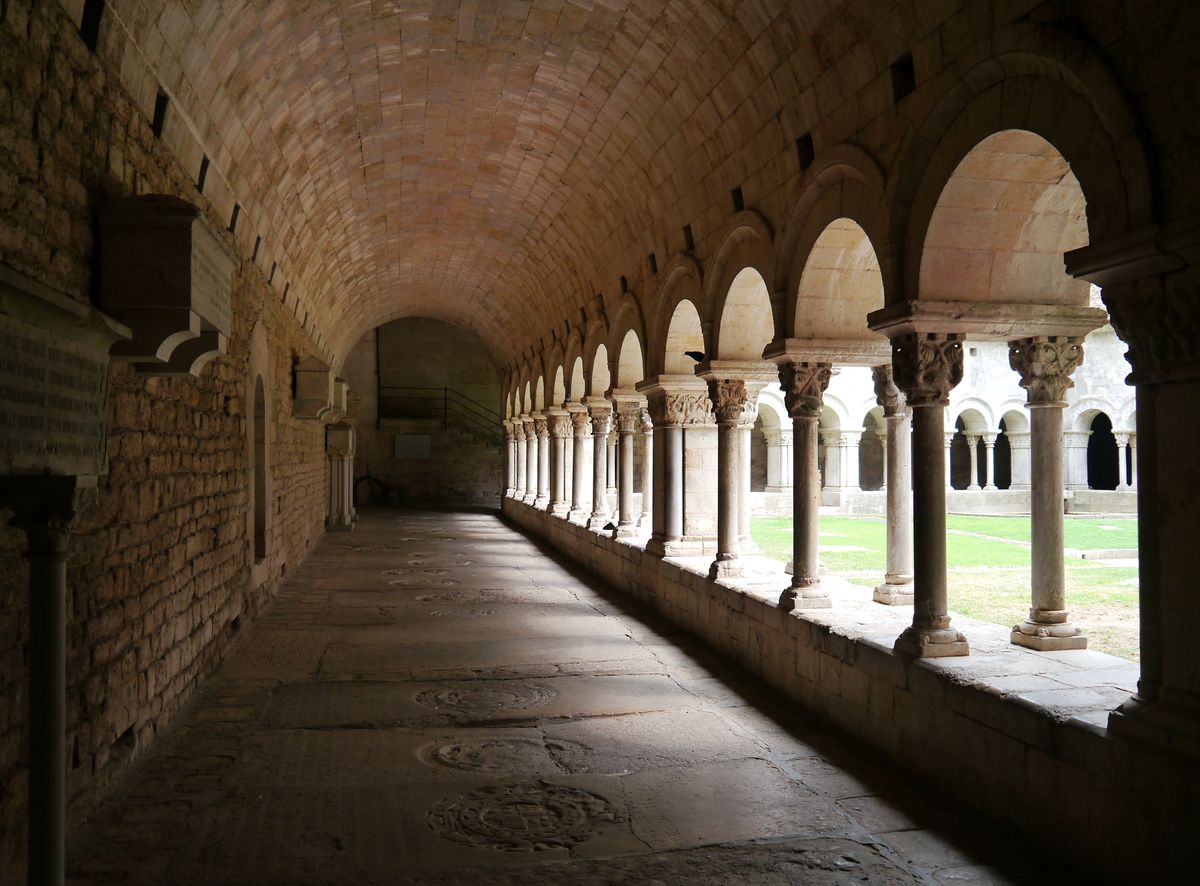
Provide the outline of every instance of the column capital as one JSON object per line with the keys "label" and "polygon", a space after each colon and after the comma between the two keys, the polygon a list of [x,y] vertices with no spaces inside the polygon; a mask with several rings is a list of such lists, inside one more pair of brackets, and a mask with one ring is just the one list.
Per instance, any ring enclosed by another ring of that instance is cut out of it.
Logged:
{"label": "column capital", "polygon": [[79,478],[67,475],[11,475],[0,478],[0,506],[13,511],[9,521],[12,526],[24,530],[28,539],[30,554],[65,559],[67,554],[67,542],[71,526],[75,516],[74,504],[76,492],[79,487]]}
{"label": "column capital", "polygon": [[632,433],[637,431],[641,418],[643,408],[640,400],[627,400],[623,399],[615,401],[615,411],[618,433]]}
{"label": "column capital", "polygon": [[677,391],[665,390],[648,396],[648,407],[651,419],[655,426],[664,427],[705,426],[714,424],[711,400],[705,390],[689,390]]}
{"label": "column capital", "polygon": [[724,425],[737,425],[741,420],[749,395],[745,382],[739,379],[722,378],[709,380],[708,385],[709,393],[717,423]]}
{"label": "column capital", "polygon": [[547,418],[543,416],[534,416],[532,420],[534,425],[535,435],[539,438],[544,439],[549,436]]}
{"label": "column capital", "polygon": [[569,414],[565,412],[556,412],[549,415],[547,421],[549,435],[559,439],[564,439],[571,435],[571,418]]}
{"label": "column capital", "polygon": [[823,395],[830,381],[832,364],[820,362],[786,362],[779,365],[779,380],[785,396],[785,404],[792,418],[808,418],[819,417],[823,408]]}
{"label": "column capital", "polygon": [[1125,447],[1129,445],[1132,434],[1129,432],[1112,432],[1118,447]]}
{"label": "column capital", "polygon": [[958,334],[908,333],[893,338],[893,357],[892,361],[895,385],[906,395],[908,405],[914,407],[948,405],[950,391],[961,381],[963,374],[962,342]]}
{"label": "column capital", "polygon": [[573,435],[578,438],[588,436],[591,430],[591,417],[588,411],[583,409],[577,409],[569,412]]}
{"label": "column capital", "polygon": [[877,404],[883,407],[885,417],[904,417],[907,407],[907,401],[904,393],[895,383],[893,367],[890,363],[872,366],[872,376]]}
{"label": "column capital", "polygon": [[652,433],[654,426],[651,416],[647,407],[643,407],[640,411],[639,422],[638,429],[644,435],[649,435]]}
{"label": "column capital", "polygon": [[980,435],[982,438],[986,448],[990,448],[994,447],[998,436],[998,434],[994,432],[988,432]]}
{"label": "column capital", "polygon": [[1009,364],[1021,377],[1020,385],[1027,390],[1027,405],[1031,407],[1038,406],[1064,406],[1066,393],[1073,385],[1070,376],[1083,360],[1082,340],[1076,337],[1054,336],[1038,336],[1009,342]]}
{"label": "column capital", "polygon": [[852,431],[841,431],[838,436],[838,445],[844,448],[857,447],[861,440],[862,432]]}
{"label": "column capital", "polygon": [[509,422],[513,441],[519,442],[524,441],[526,437],[524,423],[519,417],[515,417]]}

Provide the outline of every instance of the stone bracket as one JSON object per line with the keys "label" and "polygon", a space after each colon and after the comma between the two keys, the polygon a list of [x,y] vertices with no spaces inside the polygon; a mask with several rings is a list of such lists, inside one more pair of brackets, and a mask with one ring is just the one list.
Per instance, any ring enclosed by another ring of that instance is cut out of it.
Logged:
{"label": "stone bracket", "polygon": [[823,363],[854,366],[873,366],[891,362],[891,346],[887,339],[881,336],[874,340],[781,339],[771,343],[764,350],[764,359],[777,363],[789,362],[800,363]]}
{"label": "stone bracket", "polygon": [[1076,336],[1081,338],[1108,322],[1107,312],[1102,308],[1048,304],[911,300],[898,303],[870,313],[867,318],[870,328],[893,339],[906,335],[953,334],[974,340],[992,340],[1007,341],[1038,336]]}
{"label": "stone bracket", "polygon": [[324,421],[332,417],[334,412],[334,390],[335,380],[328,365],[315,356],[309,356],[294,366],[295,396],[293,402],[293,415],[300,419],[319,421]]}

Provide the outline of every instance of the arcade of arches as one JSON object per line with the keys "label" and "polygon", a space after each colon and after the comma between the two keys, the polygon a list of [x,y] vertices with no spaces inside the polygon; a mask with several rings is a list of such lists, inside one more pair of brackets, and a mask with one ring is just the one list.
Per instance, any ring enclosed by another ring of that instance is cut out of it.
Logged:
{"label": "arcade of arches", "polygon": [[[67,843],[157,748],[213,726],[188,713],[263,620],[300,619],[231,698],[270,694],[320,625],[296,572],[350,573],[329,556],[405,551],[418,541],[358,529],[364,462],[411,462],[389,482],[455,485],[455,501],[499,502],[501,519],[753,674],[774,696],[960,807],[1001,823],[1057,862],[1126,879],[1187,876],[1200,819],[1200,617],[1193,556],[1200,519],[1200,175],[1196,173],[1200,15],[1188,2],[655,2],[170,3],[163,0],[9,0],[0,4],[0,774],[0,881],[63,882]],[[1137,499],[1140,571],[1140,663],[1099,655],[1072,619],[1063,563],[1064,490],[1090,487]],[[946,496],[1000,482],[1019,491],[1033,524],[1029,616],[1003,632],[948,611]],[[822,571],[817,557],[824,486],[881,490],[888,535],[887,571],[860,597]],[[756,555],[749,530],[756,422],[766,441],[766,486],[792,497],[793,555],[787,572]],[[1112,415],[1073,388],[1090,356],[1084,338],[1109,324],[1123,345],[1137,406]],[[1023,398],[992,412],[953,398],[975,345],[999,350]],[[443,388],[440,432],[384,415],[404,387]],[[875,403],[846,428],[830,407],[839,372],[870,374]],[[496,414],[489,429],[451,431],[450,387],[463,383]],[[217,726],[261,713],[254,700],[217,707]],[[554,830],[517,848],[567,852]],[[454,476],[476,447],[486,469]],[[461,560],[433,582],[453,586]],[[175,782],[156,783],[164,810]]]}

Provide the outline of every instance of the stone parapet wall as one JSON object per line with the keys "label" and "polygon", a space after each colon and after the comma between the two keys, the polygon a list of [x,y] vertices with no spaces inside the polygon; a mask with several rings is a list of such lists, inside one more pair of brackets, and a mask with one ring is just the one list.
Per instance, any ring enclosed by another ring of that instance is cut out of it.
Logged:
{"label": "stone parapet wall", "polygon": [[[956,624],[970,635],[973,653],[968,658],[911,660],[893,654],[892,642],[911,617],[906,607],[884,607],[835,596],[833,610],[784,613],[761,588],[757,592],[712,581],[699,571],[707,563],[666,560],[507,498],[502,507],[506,518],[622,591],[641,600],[796,701],[805,710],[875,748],[972,808],[1023,829],[1033,843],[1107,878],[1140,881],[1151,875],[1189,877],[1194,863],[1190,838],[1200,831],[1200,775],[1195,766],[1151,748],[1124,742],[1106,731],[1107,711],[1128,695],[1137,666],[1088,650],[1042,654],[1011,645],[1004,629],[956,616]],[[1044,684],[1063,687],[1046,692],[1020,689]]]}
{"label": "stone parapet wall", "polygon": [[[300,562],[322,533],[327,483],[322,425],[291,419],[292,357],[313,352],[313,341],[267,281],[267,269],[251,263],[245,237],[232,238],[204,195],[151,130],[151,122],[99,59],[88,52],[71,21],[56,4],[0,4],[0,262],[80,302],[89,302],[94,264],[93,217],[103,201],[132,194],[169,193],[199,205],[241,264],[233,278],[233,325],[226,354],[209,363],[197,377],[148,377],[119,362],[109,368],[107,475],[78,496],[68,568],[67,627],[67,771],[70,827],[89,813],[132,757],[161,731],[228,651],[238,629],[272,597],[286,568]],[[22,533],[8,527],[8,512],[0,512],[0,859],[0,881],[23,882],[26,792],[28,589]],[[273,570],[259,586],[251,588],[247,520],[251,484],[247,420],[250,333],[261,322],[269,345],[273,496],[268,544]]]}

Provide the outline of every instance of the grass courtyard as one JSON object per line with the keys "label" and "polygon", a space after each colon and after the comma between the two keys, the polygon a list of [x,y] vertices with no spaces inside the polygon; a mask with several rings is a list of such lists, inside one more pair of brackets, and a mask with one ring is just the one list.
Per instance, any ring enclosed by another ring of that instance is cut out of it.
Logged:
{"label": "grass courtyard", "polygon": [[[1089,648],[1132,660],[1138,659],[1138,569],[1132,565],[1107,565],[1105,560],[1081,558],[1070,553],[1137,549],[1137,519],[1122,517],[1067,517],[1065,525],[1067,604],[1072,620],[1089,636]],[[1030,522],[1028,516],[981,516],[947,515],[950,611],[1008,627],[1024,619],[1030,604]],[[824,516],[820,517],[821,563],[830,572],[859,585],[873,587],[882,581],[886,562],[886,528],[883,518]],[[752,526],[753,538],[765,555],[784,561],[791,559],[791,517],[755,517]]]}

